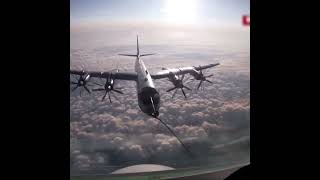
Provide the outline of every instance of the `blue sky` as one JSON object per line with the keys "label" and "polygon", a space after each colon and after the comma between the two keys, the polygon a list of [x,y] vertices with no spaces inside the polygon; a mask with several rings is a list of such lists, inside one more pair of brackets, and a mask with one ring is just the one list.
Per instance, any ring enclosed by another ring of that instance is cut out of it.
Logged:
{"label": "blue sky", "polygon": [[70,17],[72,23],[90,22],[99,21],[117,21],[119,22],[124,21],[128,22],[133,21],[146,21],[159,22],[188,23],[196,24],[203,23],[212,23],[212,22],[228,24],[237,23],[241,22],[241,16],[245,14],[250,14],[250,0],[70,0],[71,12]]}

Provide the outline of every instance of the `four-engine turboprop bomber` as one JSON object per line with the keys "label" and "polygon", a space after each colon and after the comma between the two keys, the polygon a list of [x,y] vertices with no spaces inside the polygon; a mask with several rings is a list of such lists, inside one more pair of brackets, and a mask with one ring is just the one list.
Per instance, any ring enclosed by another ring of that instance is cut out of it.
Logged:
{"label": "four-engine turboprop bomber", "polygon": [[107,94],[111,104],[112,101],[109,93],[115,92],[120,94],[124,94],[121,90],[114,87],[115,83],[115,80],[120,80],[135,81],[136,85],[139,109],[146,114],[155,118],[161,121],[180,142],[184,147],[187,151],[187,149],[181,141],[169,127],[169,126],[160,119],[159,119],[160,95],[156,88],[153,80],[161,79],[166,78],[175,86],[167,90],[167,92],[175,90],[172,96],[172,99],[180,88],[185,98],[187,98],[184,89],[191,90],[190,88],[184,85],[184,78],[186,74],[193,76],[193,80],[198,80],[200,81],[197,87],[198,90],[205,81],[212,84],[212,82],[206,78],[214,76],[212,74],[205,76],[201,70],[211,68],[220,64],[219,63],[204,65],[206,66],[199,66],[176,68],[162,68],[162,70],[156,74],[150,74],[143,61],[141,58],[145,56],[155,55],[153,54],[140,54],[138,35],[137,37],[137,50],[136,54],[120,54],[118,55],[132,57],[136,58],[135,65],[135,72],[120,72],[117,70],[116,72],[112,71],[107,72],[76,70],[70,70],[70,74],[79,76],[75,81],[71,81],[71,84],[76,86],[71,90],[73,91],[80,87],[80,97],[81,95],[82,88],[86,90],[90,95],[91,91],[88,87],[88,83],[91,78],[95,78],[106,79],[105,84],[101,84],[96,82],[92,82],[101,88],[92,89],[92,91],[104,91],[105,93],[101,100],[104,100]]}
{"label": "four-engine turboprop bomber", "polygon": [[106,91],[102,99],[103,101],[107,94],[111,103],[110,93],[113,91],[118,93],[123,94],[121,90],[114,89],[115,80],[122,80],[135,81],[137,90],[138,99],[138,103],[141,111],[148,115],[155,117],[158,117],[159,113],[160,103],[160,97],[159,93],[156,88],[153,80],[159,79],[168,78],[171,83],[175,86],[167,90],[168,93],[174,89],[173,98],[179,88],[182,92],[185,98],[187,98],[184,89],[191,90],[190,88],[184,85],[184,81],[185,74],[189,74],[193,76],[194,80],[199,80],[200,82],[197,87],[198,90],[204,81],[211,83],[213,83],[206,78],[214,76],[212,75],[205,76],[201,70],[213,67],[219,65],[219,63],[211,64],[203,66],[192,67],[172,68],[174,69],[163,68],[161,71],[154,75],[150,74],[144,63],[141,58],[141,57],[153,55],[155,54],[140,54],[138,36],[137,37],[137,54],[118,54],[122,56],[136,57],[135,66],[135,72],[121,72],[117,71],[115,72],[109,71],[111,72],[86,71],[70,70],[70,74],[79,75],[79,77],[76,82],[72,81],[71,84],[77,85],[71,90],[74,91],[79,87],[83,87],[88,93],[92,92],[87,86],[87,82],[92,78],[101,78],[106,79],[105,85],[94,82],[93,83],[97,85],[102,86],[102,88],[94,89],[92,91]]}

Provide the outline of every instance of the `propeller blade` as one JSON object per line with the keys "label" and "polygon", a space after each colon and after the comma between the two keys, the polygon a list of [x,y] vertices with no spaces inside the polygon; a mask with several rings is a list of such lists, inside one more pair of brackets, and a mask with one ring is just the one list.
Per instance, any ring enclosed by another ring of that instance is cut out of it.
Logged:
{"label": "propeller blade", "polygon": [[188,90],[192,90],[190,88],[184,85],[182,86]]}
{"label": "propeller blade", "polygon": [[91,94],[90,90],[85,86],[83,86],[88,93]]}
{"label": "propeller blade", "polygon": [[185,98],[187,98],[185,93],[182,87],[181,89],[183,94]]}
{"label": "propeller blade", "polygon": [[76,90],[79,86],[78,85],[76,86],[72,89],[72,92]]}
{"label": "propeller blade", "polygon": [[172,100],[174,98],[175,94],[176,94],[178,89],[176,89],[172,96]]}
{"label": "propeller blade", "polygon": [[205,76],[205,78],[212,77],[213,75],[212,73],[211,75]]}
{"label": "propeller blade", "polygon": [[71,82],[71,84],[79,84],[76,82]]}
{"label": "propeller blade", "polygon": [[110,93],[108,93],[108,97],[111,104],[112,103],[110,95]]}
{"label": "propeller blade", "polygon": [[185,74],[183,74],[181,80],[182,82],[185,76]]}
{"label": "propeller blade", "polygon": [[212,84],[214,82],[212,82],[208,80],[205,80],[208,82]]}
{"label": "propeller blade", "polygon": [[114,89],[112,90],[118,93],[123,94],[123,92],[119,90]]}
{"label": "propeller blade", "polygon": [[82,88],[80,88],[80,98],[82,94]]}
{"label": "propeller blade", "polygon": [[169,89],[165,92],[169,92],[177,88],[175,87]]}
{"label": "propeller blade", "polygon": [[104,91],[106,90],[102,88],[98,88],[96,89],[92,89],[92,91]]}
{"label": "propeller blade", "polygon": [[101,101],[103,101],[105,98],[108,92],[106,91],[104,95],[105,96],[103,96]]}
{"label": "propeller blade", "polygon": [[78,79],[74,76],[76,75],[72,75],[69,77],[74,78],[72,79],[78,81]]}
{"label": "propeller blade", "polygon": [[203,81],[201,80],[197,88],[198,91]]}

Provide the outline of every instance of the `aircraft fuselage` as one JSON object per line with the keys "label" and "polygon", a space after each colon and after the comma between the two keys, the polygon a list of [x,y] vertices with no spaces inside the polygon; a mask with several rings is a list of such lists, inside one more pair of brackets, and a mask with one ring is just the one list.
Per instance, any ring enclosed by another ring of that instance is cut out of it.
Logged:
{"label": "aircraft fuselage", "polygon": [[160,96],[156,89],[155,88],[153,81],[150,74],[147,69],[143,61],[141,60],[139,54],[136,59],[135,66],[135,70],[137,73],[137,86],[138,103],[141,110],[148,115],[157,117],[159,115],[160,101]]}

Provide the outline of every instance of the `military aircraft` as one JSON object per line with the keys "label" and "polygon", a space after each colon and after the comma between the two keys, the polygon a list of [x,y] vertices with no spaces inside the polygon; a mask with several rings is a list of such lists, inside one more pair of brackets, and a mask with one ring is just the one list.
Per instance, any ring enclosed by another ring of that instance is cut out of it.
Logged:
{"label": "military aircraft", "polygon": [[[115,80],[120,80],[135,81],[137,90],[138,100],[138,104],[140,108],[144,113],[157,119],[161,121],[180,142],[184,146],[180,140],[175,134],[169,127],[168,125],[158,118],[159,114],[160,102],[160,97],[159,93],[156,89],[153,80],[167,78],[175,86],[167,90],[167,92],[174,91],[172,98],[180,88],[185,98],[187,98],[184,89],[191,90],[190,88],[184,85],[184,78],[186,74],[190,74],[194,79],[192,80],[198,80],[200,81],[197,87],[198,90],[204,81],[212,83],[208,78],[213,76],[212,74],[205,76],[201,70],[211,68],[220,64],[219,63],[204,65],[206,66],[199,66],[176,68],[162,68],[162,70],[156,74],[150,74],[144,63],[141,59],[142,57],[147,56],[154,55],[153,53],[149,54],[140,54],[138,35],[137,38],[137,54],[118,54],[122,56],[136,57],[135,66],[135,72],[123,72],[115,71],[105,72],[77,70],[70,70],[70,74],[74,75],[78,75],[80,77],[75,81],[71,81],[72,85],[76,86],[72,88],[72,92],[78,88],[84,88],[90,95],[91,90],[87,87],[88,83],[91,78],[100,78],[106,80],[105,84],[101,84],[94,82],[93,83],[102,87],[101,88],[93,89],[91,91],[104,91],[105,93],[102,99],[103,101],[108,93],[110,104],[111,102],[110,94],[112,91],[117,93],[122,94],[124,93],[118,89],[114,88]],[[80,92],[81,95],[81,89]]]}

